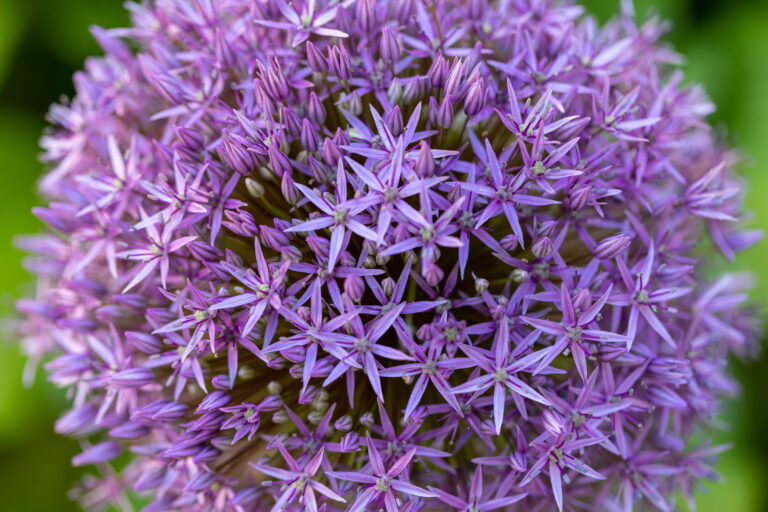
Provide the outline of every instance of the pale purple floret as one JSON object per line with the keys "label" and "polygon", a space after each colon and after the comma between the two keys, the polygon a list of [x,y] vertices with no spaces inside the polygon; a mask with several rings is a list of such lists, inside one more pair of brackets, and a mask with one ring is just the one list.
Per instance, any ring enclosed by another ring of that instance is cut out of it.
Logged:
{"label": "pale purple floret", "polygon": [[628,1],[619,17],[602,28],[570,2],[535,0],[488,1],[366,0],[158,0],[130,5],[130,28],[93,31],[106,56],[91,59],[75,77],[76,97],[50,111],[51,128],[41,140],[51,169],[40,183],[49,205],[33,210],[49,227],[48,234],[22,240],[39,283],[36,297],[18,302],[31,369],[42,361],[52,382],[69,390],[72,407],[56,424],[55,431],[81,439],[83,450],[71,462],[99,469],[74,492],[87,509],[124,508],[137,496],[153,511],[352,511],[617,510],[672,510],[679,491],[690,501],[723,447],[704,444],[724,399],[738,389],[728,370],[728,355],[753,356],[761,327],[747,301],[748,277],[718,272],[716,249],[728,260],[761,237],[744,229],[743,187],[734,175],[735,157],[719,145],[705,122],[713,107],[696,86],[684,86],[676,54],[658,42],[664,25],[654,18],[636,26]]}

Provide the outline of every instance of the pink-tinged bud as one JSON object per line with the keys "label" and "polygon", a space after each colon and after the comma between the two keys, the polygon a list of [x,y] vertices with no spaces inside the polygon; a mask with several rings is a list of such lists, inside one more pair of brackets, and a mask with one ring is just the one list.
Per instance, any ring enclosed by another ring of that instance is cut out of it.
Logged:
{"label": "pink-tinged bud", "polygon": [[599,259],[611,259],[616,257],[625,251],[630,246],[632,238],[626,234],[619,234],[604,239],[597,244],[593,251],[594,256]]}
{"label": "pink-tinged bud", "polygon": [[330,166],[335,167],[342,156],[342,152],[335,142],[330,138],[325,138],[323,144],[322,152],[325,163]]}
{"label": "pink-tinged bud", "polygon": [[554,248],[551,239],[548,237],[543,237],[533,244],[531,251],[536,258],[540,259],[544,258],[548,256],[553,252]]}
{"label": "pink-tinged bud", "polygon": [[399,41],[397,36],[390,27],[385,27],[382,31],[380,47],[380,54],[382,59],[386,62],[394,62],[399,60],[401,50]]}
{"label": "pink-tinged bud", "polygon": [[320,141],[319,139],[317,127],[308,119],[304,119],[302,123],[300,141],[303,148],[310,153],[315,153],[319,148]]}
{"label": "pink-tinged bud", "polygon": [[402,133],[403,129],[403,120],[400,108],[397,104],[392,110],[386,120],[387,126],[392,134],[396,137]]}
{"label": "pink-tinged bud", "polygon": [[322,54],[312,42],[307,41],[306,48],[308,64],[313,71],[317,73],[327,73],[329,69],[328,59]]}
{"label": "pink-tinged bud", "polygon": [[484,85],[481,80],[476,80],[470,86],[464,104],[464,110],[467,116],[473,116],[479,113],[485,107],[486,93]]}
{"label": "pink-tinged bud", "polygon": [[448,71],[448,62],[443,58],[442,54],[439,50],[438,53],[430,67],[427,74],[428,80],[431,86],[436,89],[442,88],[445,83]]}
{"label": "pink-tinged bud", "polygon": [[314,91],[311,92],[309,97],[308,116],[311,121],[319,125],[325,124],[326,116],[326,111],[322,103],[317,96]]}
{"label": "pink-tinged bud", "polygon": [[344,282],[344,291],[348,294],[349,298],[356,302],[360,300],[362,297],[366,287],[365,282],[358,274],[352,274],[346,278]]}
{"label": "pink-tinged bud", "polygon": [[592,187],[588,186],[584,186],[574,189],[570,194],[570,204],[572,209],[577,210],[584,208],[590,199]]}
{"label": "pink-tinged bud", "polygon": [[111,460],[119,456],[122,451],[120,443],[113,441],[107,441],[91,446],[72,458],[72,462],[73,466],[80,466],[104,462]]}
{"label": "pink-tinged bud", "polygon": [[273,144],[268,147],[268,154],[271,167],[276,176],[281,177],[286,173],[291,171],[292,166],[287,156],[279,149],[277,145]]}
{"label": "pink-tinged bud", "polygon": [[424,178],[433,176],[435,172],[435,162],[431,152],[431,149],[426,141],[422,141],[420,144],[420,148],[416,164],[415,171],[418,176]]}

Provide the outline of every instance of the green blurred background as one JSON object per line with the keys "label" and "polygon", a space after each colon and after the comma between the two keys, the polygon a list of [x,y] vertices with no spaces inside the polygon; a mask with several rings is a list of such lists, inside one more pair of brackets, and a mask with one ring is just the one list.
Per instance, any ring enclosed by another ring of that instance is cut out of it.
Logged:
{"label": "green blurred background", "polygon": [[[11,317],[15,298],[31,289],[31,277],[21,269],[21,253],[11,245],[16,233],[33,233],[41,227],[29,212],[38,201],[34,187],[43,167],[37,162],[38,144],[48,106],[63,94],[72,95],[71,75],[82,66],[85,56],[99,52],[87,29],[92,23],[107,27],[125,26],[128,17],[118,0],[0,0],[0,189],[0,317]],[[635,0],[637,13],[642,19],[652,9],[673,23],[673,30],[664,38],[686,57],[687,79],[703,83],[719,109],[711,120],[733,147],[740,148],[747,157],[742,173],[748,185],[747,203],[755,218],[753,224],[768,230],[768,87],[768,0]],[[65,404],[63,393],[44,382],[39,374],[32,389],[22,388],[23,358],[6,331],[0,344],[0,509],[13,512],[70,511],[79,509],[65,497],[68,489],[79,479],[79,472],[70,468],[69,459],[79,450],[76,443],[53,434],[53,423]],[[735,439],[735,448],[724,455],[718,467],[724,478],[723,483],[707,483],[697,499],[700,511],[763,512],[768,506],[768,357],[759,362],[745,365],[733,362],[744,391],[740,399],[729,403],[724,418],[730,425],[729,431],[717,435],[717,441]],[[759,281],[754,297],[765,307],[768,301],[768,243],[760,243],[738,259],[738,266],[754,271]],[[582,0],[592,12],[604,21],[619,9],[617,0]]]}

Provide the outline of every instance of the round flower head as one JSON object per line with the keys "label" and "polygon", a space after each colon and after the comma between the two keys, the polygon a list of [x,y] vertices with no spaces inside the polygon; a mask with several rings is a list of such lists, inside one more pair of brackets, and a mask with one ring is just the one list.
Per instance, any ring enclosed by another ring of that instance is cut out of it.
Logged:
{"label": "round flower head", "polygon": [[657,44],[663,25],[654,19],[636,27],[628,3],[617,20],[601,29],[574,4],[554,1],[296,0],[158,0],[129,5],[131,28],[92,31],[106,53],[75,76],[76,97],[50,111],[51,130],[41,140],[50,169],[40,185],[50,204],[34,211],[50,228],[48,234],[23,241],[39,283],[36,298],[23,301],[25,346],[33,363],[42,360],[52,382],[68,389],[72,407],[56,424],[56,431],[79,438],[83,449],[72,464],[96,466],[76,491],[86,508],[99,510],[144,496],[147,511],[307,511],[647,510],[671,510],[679,490],[691,498],[700,478],[713,476],[712,459],[722,449],[701,440],[722,399],[736,389],[726,370],[729,354],[750,355],[759,327],[743,303],[748,279],[712,271],[760,236],[740,229],[742,188],[731,173],[735,158],[716,143],[704,119],[713,108],[697,87],[684,86],[675,53]]}

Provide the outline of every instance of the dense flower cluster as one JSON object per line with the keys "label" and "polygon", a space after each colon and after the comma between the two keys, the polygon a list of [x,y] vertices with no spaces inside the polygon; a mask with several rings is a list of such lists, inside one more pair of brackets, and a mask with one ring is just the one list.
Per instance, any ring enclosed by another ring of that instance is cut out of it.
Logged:
{"label": "dense flower cluster", "polygon": [[34,211],[50,228],[49,234],[24,240],[40,282],[36,299],[24,300],[26,346],[32,361],[44,360],[51,380],[69,390],[73,408],[56,423],[57,431],[83,440],[74,465],[96,465],[102,476],[85,479],[77,494],[88,509],[127,504],[134,493],[149,495],[147,510],[438,511],[671,508],[678,490],[691,497],[699,480],[713,475],[711,459],[721,450],[696,437],[736,386],[727,375],[728,354],[749,355],[759,328],[744,303],[746,279],[711,272],[715,247],[729,259],[760,236],[741,229],[740,186],[731,173],[735,157],[719,148],[704,119],[713,109],[697,87],[683,87],[675,53],[656,43],[664,26],[655,19],[636,27],[628,2],[618,20],[600,29],[577,5],[547,0],[467,1],[397,0],[159,0],[130,5],[131,28],[93,31],[107,55],[89,60],[75,78],[76,98],[50,110],[51,129],[42,141],[51,169],[40,184],[50,203]]}

